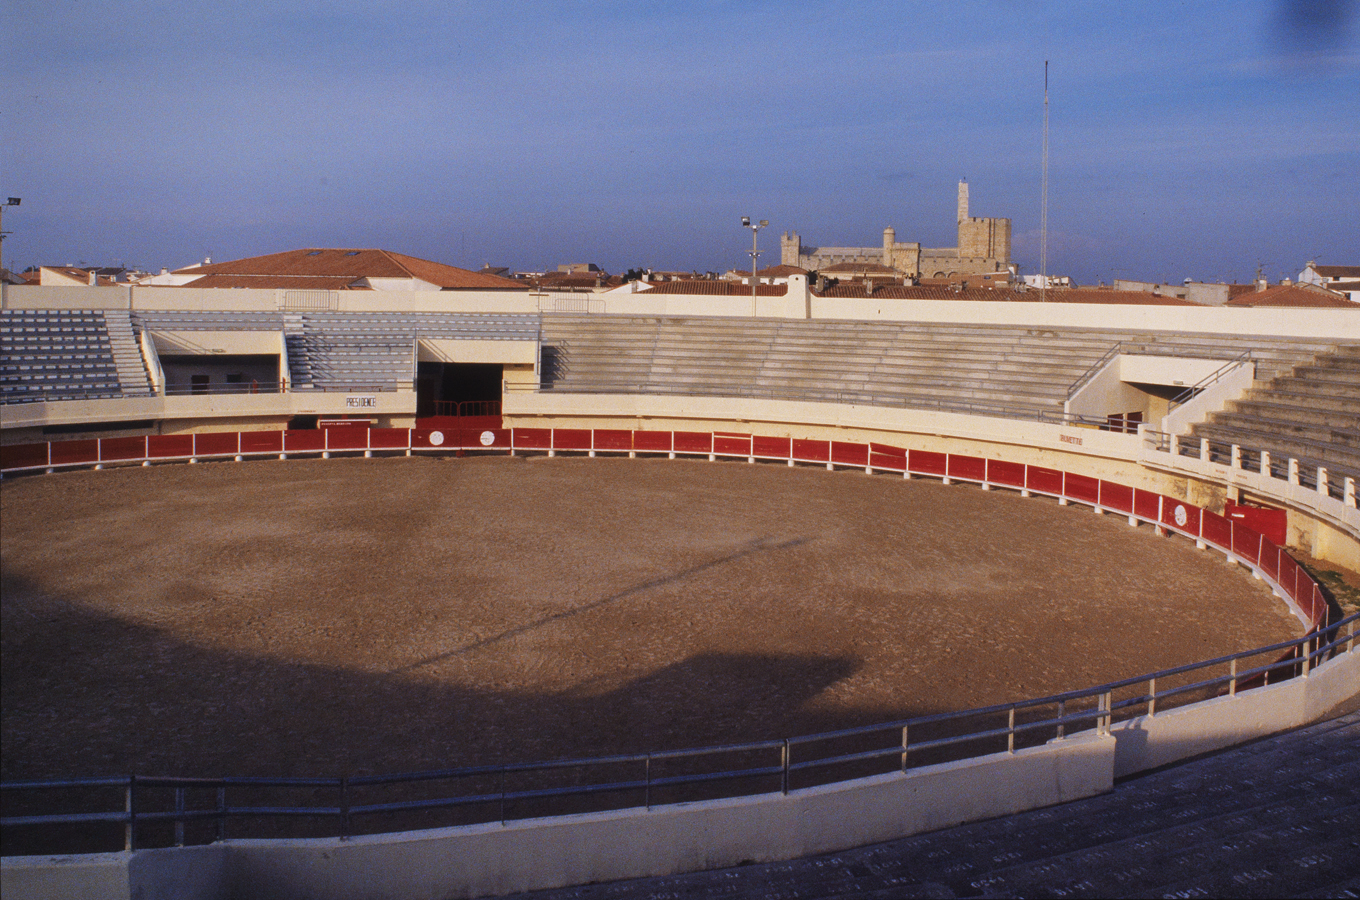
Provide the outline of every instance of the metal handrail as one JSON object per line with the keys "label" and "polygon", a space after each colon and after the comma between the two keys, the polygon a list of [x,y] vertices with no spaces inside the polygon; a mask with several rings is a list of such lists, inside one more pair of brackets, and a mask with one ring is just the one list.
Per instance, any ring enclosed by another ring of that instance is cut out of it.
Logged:
{"label": "metal handrail", "polygon": [[1188,387],[1169,401],[1168,406],[1168,412],[1185,403],[1240,365],[1251,360],[1252,351],[1245,350],[1194,385]]}
{"label": "metal handrail", "polygon": [[[643,790],[650,809],[656,788],[780,776],[780,791],[788,793],[791,773],[901,756],[905,771],[910,753],[1006,736],[1009,753],[1014,751],[1016,734],[1053,728],[1059,738],[1067,736],[1069,724],[1108,730],[1114,712],[1144,705],[1151,716],[1159,699],[1228,684],[1232,694],[1256,676],[1282,669],[1298,671],[1343,648],[1353,653],[1358,612],[1330,625],[1320,626],[1302,637],[1051,696],[790,738],[648,753],[461,768],[389,775],[306,778],[227,777],[207,778],[122,776],[46,781],[0,782],[0,792],[121,786],[128,795],[124,810],[0,817],[0,827],[87,824],[122,824],[127,828],[129,849],[135,848],[138,823],[175,822],[177,842],[183,843],[183,822],[216,819],[222,835],[226,819],[253,817],[324,817],[340,819],[340,838],[349,837],[351,816],[418,811],[481,804],[499,804],[503,821],[507,804],[525,801]],[[347,791],[353,787],[398,784],[479,776],[499,776],[501,790],[473,794],[350,805]],[[225,787],[330,787],[341,791],[340,805],[294,806],[227,806]],[[519,789],[507,788],[506,775],[622,764],[644,765],[644,777],[594,783]],[[663,760],[781,750],[781,762],[744,768],[659,776],[653,774],[653,764]],[[794,761],[791,749],[841,739],[901,731],[902,743]],[[910,742],[906,736],[925,725],[1007,713],[1008,724]],[[1157,690],[1157,680],[1225,664],[1232,666],[1229,674]],[[136,792],[174,788],[175,809],[139,809]],[[218,789],[218,804],[211,809],[185,809],[184,791]],[[1271,663],[1239,671],[1236,661],[1282,650],[1290,651]],[[1016,711],[1057,705],[1056,715],[1017,723]],[[1134,697],[1112,701],[1114,691],[1144,682],[1150,690]],[[1068,704],[1083,700],[1096,700],[1095,707],[1071,711]]]}

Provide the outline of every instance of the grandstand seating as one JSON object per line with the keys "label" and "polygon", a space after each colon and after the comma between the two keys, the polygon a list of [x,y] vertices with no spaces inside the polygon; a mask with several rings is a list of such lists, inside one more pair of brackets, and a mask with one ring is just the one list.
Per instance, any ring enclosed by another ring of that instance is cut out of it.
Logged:
{"label": "grandstand seating", "polygon": [[181,311],[159,310],[137,312],[138,325],[152,331],[276,331],[284,333],[293,390],[395,390],[412,382],[416,339],[509,340],[535,341],[538,336],[538,316],[518,314],[429,313],[400,311],[382,312]]}
{"label": "grandstand seating", "polygon": [[117,310],[33,310],[14,309],[0,311],[0,399],[7,404],[46,400],[103,399],[150,394],[150,385],[127,311]]}
{"label": "grandstand seating", "polygon": [[1055,330],[1016,326],[875,322],[544,315],[543,341],[553,365],[545,367],[546,387],[573,392],[630,392],[762,397],[906,407],[987,410],[1026,416],[1061,412],[1070,386],[1117,344],[1121,353],[1190,356],[1229,359],[1249,351],[1261,378],[1283,373],[1333,346],[1326,343],[1238,336],[1080,329]]}
{"label": "grandstand seating", "polygon": [[1241,400],[1230,404],[1227,410],[1211,414],[1208,421],[1192,428],[1193,437],[1207,439],[1221,452],[1224,445],[1237,445],[1271,452],[1273,469],[1278,476],[1290,456],[1296,458],[1307,468],[1327,467],[1331,476],[1360,478],[1360,345],[1343,346],[1270,381],[1266,386],[1254,388]]}

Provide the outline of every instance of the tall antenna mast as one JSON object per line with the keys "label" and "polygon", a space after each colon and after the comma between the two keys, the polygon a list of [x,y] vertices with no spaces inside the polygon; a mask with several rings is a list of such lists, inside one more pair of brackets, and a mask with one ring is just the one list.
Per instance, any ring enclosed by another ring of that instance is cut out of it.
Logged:
{"label": "tall antenna mast", "polygon": [[1047,274],[1047,245],[1049,130],[1048,73],[1048,62],[1046,59],[1044,73],[1044,93],[1041,189],[1042,193],[1041,214],[1041,302],[1046,302]]}

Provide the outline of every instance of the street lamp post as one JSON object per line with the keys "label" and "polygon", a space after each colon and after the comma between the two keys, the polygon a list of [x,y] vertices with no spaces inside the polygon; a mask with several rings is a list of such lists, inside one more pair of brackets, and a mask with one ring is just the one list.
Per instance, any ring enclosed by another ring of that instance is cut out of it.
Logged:
{"label": "street lamp post", "polygon": [[3,229],[3,211],[5,207],[10,206],[15,207],[19,206],[21,202],[21,198],[13,197],[9,197],[5,203],[0,205],[0,270],[3,270],[3,241],[6,234]]}
{"label": "street lamp post", "polygon": [[760,220],[758,224],[752,224],[750,217],[742,217],[742,226],[752,229],[752,250],[750,254],[752,261],[752,317],[757,316],[757,262],[759,254],[757,241],[759,230],[769,225],[768,220]]}

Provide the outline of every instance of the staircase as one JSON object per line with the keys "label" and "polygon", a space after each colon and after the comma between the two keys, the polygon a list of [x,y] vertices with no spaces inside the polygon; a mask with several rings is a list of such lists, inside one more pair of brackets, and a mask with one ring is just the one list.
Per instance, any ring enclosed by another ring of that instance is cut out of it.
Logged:
{"label": "staircase", "polygon": [[150,395],[153,391],[143,356],[133,329],[129,313],[122,310],[107,310],[104,314],[105,324],[118,382],[124,396]]}
{"label": "staircase", "polygon": [[1320,354],[1309,364],[1297,366],[1288,374],[1274,378],[1267,386],[1250,390],[1243,399],[1229,404],[1228,409],[1211,414],[1206,422],[1192,427],[1193,438],[1270,451],[1273,467],[1284,466],[1289,457],[1297,458],[1303,468],[1327,467],[1330,476],[1360,478],[1360,345],[1344,345],[1331,352]]}

